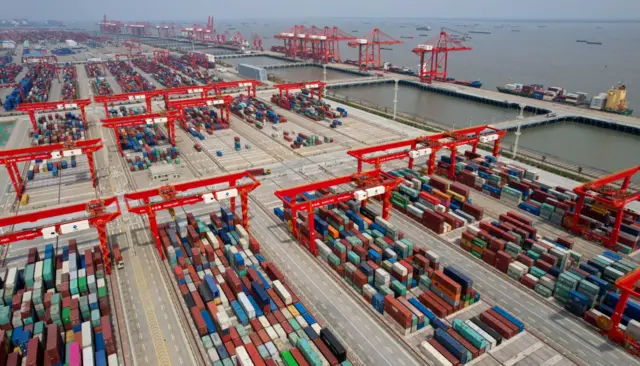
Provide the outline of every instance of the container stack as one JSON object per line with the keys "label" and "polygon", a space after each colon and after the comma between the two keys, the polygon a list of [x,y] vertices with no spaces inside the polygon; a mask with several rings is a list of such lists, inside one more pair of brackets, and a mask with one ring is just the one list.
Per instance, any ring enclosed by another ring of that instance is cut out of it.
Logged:
{"label": "container stack", "polygon": [[61,143],[68,143],[72,141],[76,141],[85,139],[85,135],[84,124],[81,117],[71,112],[65,113],[52,113],[38,117],[37,122],[37,129],[33,134],[33,145],[37,145]]}
{"label": "container stack", "polygon": [[215,131],[229,128],[229,123],[221,118],[219,112],[214,108],[198,107],[196,108],[185,108],[186,124],[187,130],[192,136],[197,137],[201,140],[205,139],[203,131],[211,135]]}
{"label": "container stack", "polygon": [[175,71],[169,69],[165,67],[158,67],[156,72],[152,73],[152,77],[165,87],[170,88],[175,88],[183,86],[197,85],[192,79],[188,78],[181,74]]}
{"label": "container stack", "polygon": [[122,90],[126,93],[155,90],[155,86],[152,84],[133,69],[129,63],[122,61],[114,62],[116,61],[108,61],[107,64],[109,71],[115,78],[121,86]]}
{"label": "container stack", "polygon": [[[475,189],[527,212],[545,219],[555,225],[567,228],[572,225],[574,211],[576,204],[577,196],[572,190],[557,186],[549,185],[539,181],[537,171],[497,161],[492,155],[483,157],[466,150],[463,156],[458,155],[456,159],[456,180],[460,183]],[[594,198],[587,198],[579,219],[578,225],[582,226],[599,235],[606,235],[611,231],[614,220],[615,214],[595,202]],[[639,215],[627,209],[623,214],[623,221],[616,249],[621,253],[629,254],[635,251],[640,240],[640,224],[637,223]],[[443,172],[448,169],[450,163],[447,157],[442,157],[438,164],[438,171]]]}
{"label": "container stack", "polygon": [[119,106],[117,107],[113,107],[109,108],[109,117],[112,118],[130,116],[144,114],[148,113],[145,106]]}
{"label": "container stack", "polygon": [[14,88],[12,91],[4,100],[3,106],[6,111],[10,111],[15,109],[22,101],[20,90],[22,90],[22,94],[26,96],[31,90],[33,86],[33,81],[32,74],[29,74],[19,81],[19,88]]}
{"label": "container stack", "polygon": [[283,123],[288,121],[285,117],[275,112],[272,107],[261,101],[256,98],[249,97],[245,95],[241,94],[231,103],[230,108],[231,112],[237,115],[237,116],[251,124],[258,122],[263,123],[268,121],[274,124]]}
{"label": "container stack", "polygon": [[135,66],[139,68],[143,71],[149,74],[153,74],[157,72],[158,68],[154,62],[151,62],[144,57],[136,57],[132,62]]}
{"label": "container stack", "polygon": [[236,151],[240,151],[242,149],[241,140],[240,142],[240,137],[236,136],[235,138],[234,136],[234,148]]}
{"label": "container stack", "polygon": [[103,71],[103,70],[98,63],[88,62],[89,63],[85,63],[85,69],[89,78],[102,78],[106,76]]}
{"label": "container stack", "polygon": [[180,164],[179,149],[174,147],[160,148],[156,147],[152,148],[147,145],[143,148],[142,155],[130,156],[126,158],[130,171],[136,171],[145,170],[152,166],[155,163],[162,162],[169,163],[173,162],[176,164]]}
{"label": "container stack", "polygon": [[63,67],[61,74],[63,84],[61,93],[62,95],[62,99],[66,101],[78,99],[77,84],[77,76],[75,66],[72,64],[68,64]]}
{"label": "container stack", "polygon": [[298,149],[302,147],[309,147],[323,144],[324,143],[332,143],[334,142],[333,138],[327,137],[323,137],[315,135],[309,135],[302,133],[298,133],[296,136],[294,131],[291,135],[288,131],[283,131],[283,139],[291,143],[291,149]]}
{"label": "container stack", "polygon": [[15,83],[15,79],[22,70],[23,66],[18,64],[12,63],[8,63],[0,67],[0,84]]}
{"label": "container stack", "polygon": [[100,96],[113,95],[113,91],[106,78],[102,77],[97,77],[90,80],[95,93]]}
{"label": "container stack", "polygon": [[122,150],[133,150],[137,152],[149,151],[149,148],[155,146],[162,144],[168,141],[165,132],[156,124],[152,125],[134,126],[118,129],[118,135]]}
{"label": "container stack", "polygon": [[199,70],[194,70],[190,65],[191,61],[188,55],[182,55],[181,59],[172,55],[167,60],[162,58],[161,62],[171,68],[188,76],[192,79],[198,82],[203,84],[207,84],[212,82],[221,81],[220,79],[214,76],[204,73]]}
{"label": "container stack", "polygon": [[494,307],[465,322],[459,319],[454,320],[451,327],[436,329],[433,337],[422,343],[420,347],[423,354],[436,365],[456,365],[468,363],[501,344],[503,340],[509,339],[524,330],[524,326],[522,322],[511,315],[498,306]]}
{"label": "container stack", "polygon": [[[101,251],[90,249],[79,252],[74,241],[70,241],[68,247],[62,248],[60,253],[56,254],[53,244],[46,245],[42,258],[35,247],[29,251],[26,265],[22,268],[11,267],[0,271],[3,282],[0,310],[0,344],[4,344],[3,351],[12,350],[12,353],[3,353],[6,357],[2,364],[11,364],[15,360],[26,359],[28,365],[51,364],[81,364],[74,361],[84,359],[85,363],[103,365],[117,363],[117,353],[115,337],[112,327],[106,281]],[[49,361],[42,362],[43,357]]]}
{"label": "container stack", "polygon": [[59,176],[61,171],[70,168],[77,168],[76,156],[71,156],[68,162],[66,159],[58,160],[45,160],[43,161],[38,159],[30,163],[29,167],[27,171],[27,180],[33,180],[37,174],[42,173],[51,172],[54,177]]}
{"label": "container stack", "polygon": [[393,175],[405,179],[392,194],[391,203],[398,209],[436,233],[441,234],[461,227],[465,225],[483,219],[483,209],[469,202],[469,189],[458,183],[450,183],[442,178],[426,176],[414,170],[405,168],[389,172]]}
{"label": "container stack", "polygon": [[286,109],[290,110],[316,121],[325,121],[330,122],[333,128],[343,124],[337,118],[345,118],[349,115],[345,109],[340,107],[335,110],[333,110],[329,104],[321,100],[311,99],[308,92],[303,90],[303,92],[291,95],[290,95],[288,100],[286,99],[280,100],[280,96],[276,94],[272,95],[271,101]]}
{"label": "container stack", "polygon": [[323,328],[291,289],[279,269],[261,254],[258,241],[239,225],[233,213],[222,207],[219,213],[211,213],[206,221],[198,219],[189,213],[185,219],[162,226],[160,230],[160,239],[182,295],[211,363],[231,364],[233,355],[243,364],[266,365],[269,360],[278,364],[312,364],[349,365],[345,348],[328,329]]}
{"label": "container stack", "polygon": [[37,64],[32,67],[29,73],[33,75],[33,86],[26,97],[26,102],[33,103],[44,102],[48,101],[52,81],[54,77],[54,73],[51,67],[46,64]]}
{"label": "container stack", "polygon": [[[439,257],[436,253],[418,248],[391,224],[368,208],[359,207],[359,202],[353,200],[339,205],[318,208],[314,214],[315,242],[320,259],[348,283],[352,288],[366,299],[377,312],[388,318],[398,332],[405,335],[431,325],[437,329],[445,323],[442,319],[480,300],[480,295],[473,287],[473,281],[459,270],[451,266],[441,269]],[[277,208],[273,212],[286,223],[296,219],[301,242],[309,242],[310,237],[307,213],[298,212],[298,218],[292,218],[290,210]],[[311,200],[321,197],[329,191],[318,191],[301,195],[300,200]]]}

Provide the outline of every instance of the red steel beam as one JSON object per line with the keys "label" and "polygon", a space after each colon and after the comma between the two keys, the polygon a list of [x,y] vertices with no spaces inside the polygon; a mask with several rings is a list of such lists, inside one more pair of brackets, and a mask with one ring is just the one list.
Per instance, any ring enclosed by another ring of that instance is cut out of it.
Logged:
{"label": "red steel beam", "polygon": [[187,130],[186,123],[186,117],[184,109],[188,107],[201,107],[205,106],[212,107],[220,107],[221,111],[221,118],[227,122],[229,122],[230,118],[229,105],[235,99],[229,95],[217,96],[207,96],[203,98],[190,99],[172,100],[168,100],[168,109],[178,109],[180,116],[183,129]]}
{"label": "red steel beam", "polygon": [[100,96],[94,96],[94,101],[97,103],[103,103],[106,115],[108,118],[109,114],[108,103],[123,102],[123,101],[138,102],[145,102],[147,109],[147,113],[152,113],[152,98],[160,96],[163,96],[163,90],[159,89],[157,90],[136,92],[130,93],[124,93],[112,95]]}
{"label": "red steel beam", "polygon": [[94,189],[97,183],[93,158],[93,154],[104,146],[101,139],[87,140],[75,141],[71,143],[63,143],[53,144],[8,150],[0,150],[0,163],[7,167],[8,173],[18,197],[21,197],[25,188],[17,166],[18,163],[36,160],[55,159],[63,157],[75,156],[83,154],[87,156]]}
{"label": "red steel beam", "polygon": [[89,99],[80,99],[82,100],[59,101],[36,103],[22,103],[18,105],[16,109],[28,113],[34,131],[38,130],[37,129],[36,121],[37,122],[35,114],[43,112],[61,112],[71,110],[80,109],[85,130],[87,129],[87,123],[85,111],[85,107],[90,105],[93,102]]}
{"label": "red steel beam", "polygon": [[[607,247],[615,250],[619,235],[623,216],[626,205],[632,202],[640,200],[640,192],[631,193],[627,192],[632,177],[640,171],[640,165],[588,182],[573,189],[579,197],[573,215],[571,231],[577,234],[586,236],[588,238],[597,238]],[[579,225],[579,219],[584,205],[585,197],[591,197],[608,209],[615,212],[615,220],[609,237],[597,234],[590,231],[587,227],[583,227]],[[608,187],[608,185],[619,180],[623,180],[620,190]]]}
{"label": "red steel beam", "polygon": [[[312,100],[314,96],[314,90],[318,89],[318,99],[321,100],[322,99],[323,89],[327,84],[321,81],[317,81],[300,82],[280,84],[275,84],[274,86],[279,89],[280,100],[283,104],[283,92],[286,97],[287,101],[289,98],[289,91],[293,90],[302,89],[306,89],[310,90]],[[289,109],[288,105],[284,108]]]}
{"label": "red steel beam", "polygon": [[[105,269],[109,275],[111,271],[111,258],[106,233],[106,225],[121,215],[117,197],[111,197],[100,200],[96,200],[60,207],[21,214],[0,218],[0,227],[5,227],[28,223],[35,223],[39,221],[86,211],[87,216],[34,227],[0,234],[0,246],[24,240],[31,240],[41,237],[45,239],[52,239],[58,236],[91,228],[97,229],[101,249],[105,262]],[[115,210],[108,211],[111,205],[115,205]]]}
{"label": "red steel beam", "polygon": [[[164,255],[161,244],[155,212],[195,204],[202,202],[209,203],[230,199],[230,210],[235,213],[236,206],[235,197],[240,196],[243,226],[248,230],[249,223],[248,206],[248,194],[259,186],[260,182],[247,171],[172,185],[143,191],[135,192],[124,195],[126,205],[129,212],[141,215],[147,215],[151,232],[155,240],[160,259],[164,260]],[[187,195],[179,196],[178,193],[183,193],[194,189],[205,188],[219,184],[228,184],[227,188],[214,190],[208,189],[204,192],[200,192]],[[142,201],[142,204],[132,205],[133,201]],[[159,198],[163,200],[151,202],[151,198]],[[237,184],[241,180],[249,180],[249,182]]]}
{"label": "red steel beam", "polygon": [[117,131],[118,128],[145,125],[157,123],[167,123],[167,132],[170,144],[174,147],[176,145],[175,122],[178,116],[177,112],[166,112],[164,113],[151,113],[113,118],[107,118],[101,120],[103,127],[113,129],[119,151],[123,156],[123,151],[121,145],[120,137]]}
{"label": "red steel beam", "polygon": [[[417,148],[430,148],[431,152],[429,157],[428,164],[429,175],[433,174],[435,167],[435,155],[441,148],[447,148],[451,150],[451,157],[453,162],[457,153],[456,148],[459,146],[470,144],[474,153],[476,152],[482,136],[497,134],[497,138],[494,142],[493,155],[496,156],[499,154],[499,148],[501,140],[507,132],[502,130],[496,129],[487,125],[482,125],[448,132],[444,132],[428,136],[424,136],[413,139],[388,143],[376,146],[362,148],[348,151],[348,154],[358,160],[358,172],[362,171],[363,167],[363,163],[370,164],[374,164],[376,169],[379,169],[382,163],[395,160],[401,160],[409,157],[409,168],[413,169],[413,164],[414,158],[410,157],[409,150],[413,150]],[[403,148],[408,150],[371,157],[365,155]],[[455,169],[453,163],[448,174],[451,179],[454,175]],[[451,139],[451,141],[441,141],[444,139]],[[482,134],[486,130],[490,132]]]}
{"label": "red steel beam", "polygon": [[[379,169],[371,171],[345,176],[276,191],[274,194],[282,201],[284,206],[291,209],[292,220],[289,224],[294,237],[299,240],[302,245],[306,244],[313,255],[317,256],[318,252],[315,240],[314,215],[314,210],[320,207],[341,202],[347,201],[355,197],[356,191],[361,191],[363,187],[368,188],[376,186],[384,186],[383,209],[382,215],[384,219],[389,219],[391,204],[390,206],[391,192],[401,183],[402,179],[393,176]],[[350,183],[354,182],[359,183],[362,187],[352,191],[335,194],[303,202],[297,202],[296,199],[298,195],[303,193]],[[305,243],[304,238],[298,233],[297,214],[298,211],[307,211],[309,224],[309,242]],[[365,200],[362,204],[366,204]]]}
{"label": "red steel beam", "polygon": [[636,355],[640,347],[637,341],[626,335],[619,327],[623,314],[630,296],[637,298],[640,298],[640,293],[636,287],[637,282],[640,281],[640,269],[636,269],[627,275],[619,279],[615,282],[615,286],[621,291],[620,297],[612,314],[611,319],[611,326],[608,331],[607,334],[612,341],[621,344],[628,342],[632,344],[635,349]]}

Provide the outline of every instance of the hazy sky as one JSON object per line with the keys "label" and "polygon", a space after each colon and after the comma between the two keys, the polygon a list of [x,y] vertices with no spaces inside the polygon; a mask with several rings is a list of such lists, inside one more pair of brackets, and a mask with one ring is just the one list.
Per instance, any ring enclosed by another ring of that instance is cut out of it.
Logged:
{"label": "hazy sky", "polygon": [[436,17],[457,18],[482,18],[587,19],[640,19],[640,0],[441,0],[437,1],[425,0],[258,0],[223,1],[187,0],[61,0],[54,1],[34,0],[11,1],[3,1],[1,18],[22,17],[37,20],[55,19],[60,20],[96,21],[106,13],[110,19],[123,20],[187,20],[202,19],[201,23],[206,23],[206,15],[212,15],[219,19],[266,18],[289,18],[302,19],[312,17],[417,17],[432,18]]}

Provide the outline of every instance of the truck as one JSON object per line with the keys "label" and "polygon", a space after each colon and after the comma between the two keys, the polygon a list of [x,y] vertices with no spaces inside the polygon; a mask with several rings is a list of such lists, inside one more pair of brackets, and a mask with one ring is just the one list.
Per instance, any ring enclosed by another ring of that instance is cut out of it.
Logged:
{"label": "truck", "polygon": [[113,260],[116,266],[116,268],[120,269],[124,268],[124,263],[123,258],[120,251],[119,246],[117,243],[113,243],[115,244],[112,244],[112,248]]}
{"label": "truck", "polygon": [[255,169],[250,169],[249,168],[248,173],[254,176],[268,175],[271,174],[271,170],[270,169],[258,168],[253,168]]}
{"label": "truck", "polygon": [[196,144],[195,143],[194,148],[197,152],[201,152],[202,150],[202,146],[200,144]]}

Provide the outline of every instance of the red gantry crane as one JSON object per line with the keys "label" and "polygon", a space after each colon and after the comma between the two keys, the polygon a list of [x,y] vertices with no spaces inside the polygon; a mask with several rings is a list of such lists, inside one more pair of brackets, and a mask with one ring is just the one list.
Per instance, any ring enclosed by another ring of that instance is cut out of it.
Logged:
{"label": "red gantry crane", "polygon": [[274,35],[274,38],[282,40],[284,44],[284,52],[286,56],[294,58],[311,59],[324,63],[334,62],[341,63],[340,48],[340,42],[345,41],[355,41],[357,38],[345,32],[337,27],[330,27],[326,26],[322,29],[315,26],[308,28],[301,25],[297,25],[292,28],[284,32]]}
{"label": "red gantry crane", "polygon": [[[500,141],[507,132],[485,125],[420,137],[413,139],[389,143],[377,146],[367,147],[348,151],[348,154],[358,160],[358,172],[362,171],[363,163],[372,164],[379,170],[382,163],[395,160],[409,159],[409,169],[413,168],[414,160],[419,157],[429,156],[427,166],[429,176],[434,173],[436,164],[435,160],[437,152],[442,148],[450,149],[452,162],[456,162],[457,147],[465,145],[472,145],[472,152],[476,152],[479,143],[493,143],[493,156],[497,156],[500,151]],[[455,163],[450,165],[450,169],[447,174],[451,180],[455,177]],[[388,153],[384,155],[366,156],[373,154],[402,149],[402,150]]]}
{"label": "red gantry crane", "polygon": [[[401,183],[402,179],[393,176],[379,169],[350,175],[276,191],[275,195],[282,201],[285,208],[291,210],[291,218],[288,222],[289,228],[295,238],[300,240],[300,244],[307,247],[314,256],[318,255],[315,239],[314,214],[316,208],[347,201],[355,198],[363,202],[368,198],[384,195],[382,213],[383,219],[388,219],[390,214],[390,206],[391,192]],[[358,189],[327,195],[311,200],[298,201],[298,196],[304,193],[352,183],[357,183]],[[298,212],[307,212],[308,226],[308,236],[300,235],[297,220]]]}
{"label": "red gantry crane", "polygon": [[624,331],[619,328],[620,323],[630,296],[640,300],[640,291],[638,291],[637,285],[640,280],[640,269],[636,269],[625,276],[618,279],[615,283],[615,287],[620,290],[620,296],[615,308],[610,319],[603,315],[599,316],[596,320],[598,326],[603,330],[603,334],[607,335],[614,342],[623,345],[629,353],[635,356],[640,356],[640,343],[632,337],[626,335]]}
{"label": "red gantry crane", "polygon": [[[153,189],[125,194],[124,196],[128,211],[135,214],[146,215],[149,221],[150,230],[154,238],[160,258],[164,259],[155,212],[163,210],[172,210],[177,207],[201,203],[210,204],[217,202],[222,203],[229,200],[230,210],[235,213],[236,205],[236,197],[240,197],[243,227],[248,230],[249,221],[248,208],[248,194],[259,186],[260,182],[247,171],[222,176],[165,186]],[[199,190],[190,194],[186,193],[192,190]],[[226,185],[226,188],[219,188],[219,185]],[[142,201],[136,205],[131,203]]]}
{"label": "red gantry crane", "polygon": [[86,155],[91,175],[93,186],[95,188],[97,184],[93,155],[97,151],[103,147],[101,138],[100,139],[86,140],[73,141],[70,143],[62,143],[37,146],[7,150],[0,150],[0,164],[5,165],[14,188],[18,197],[21,198],[25,188],[25,186],[20,174],[17,164],[37,160],[56,159],[73,156]]}
{"label": "red gantry crane", "polygon": [[94,96],[94,101],[97,103],[103,103],[105,111],[106,116],[109,116],[109,104],[119,102],[142,103],[146,103],[147,114],[152,112],[152,99],[155,97],[163,96],[165,90],[157,89],[159,90],[145,91],[136,92],[128,93],[124,93],[112,95],[98,96]]}
{"label": "red gantry crane", "polygon": [[129,50],[129,59],[133,59],[134,56],[142,53],[143,52],[141,42],[136,40],[125,40],[123,46]]}
{"label": "red gantry crane", "polygon": [[101,120],[103,127],[112,129],[116,138],[116,142],[121,155],[124,155],[121,144],[120,135],[117,130],[120,128],[144,125],[149,125],[165,123],[167,124],[167,133],[169,142],[172,146],[176,146],[175,124],[178,114],[177,112],[164,112],[162,113],[151,113],[104,119]]}
{"label": "red gantry crane", "polygon": [[371,69],[380,70],[382,66],[381,49],[381,45],[390,45],[403,44],[404,42],[397,40],[381,31],[380,29],[375,28],[363,37],[347,43],[351,47],[358,47],[359,51],[359,64],[360,70],[365,71]]}
{"label": "red gantry crane", "polygon": [[252,35],[252,44],[251,48],[252,50],[263,51],[263,42],[261,37],[255,32]]}
{"label": "red gantry crane", "polygon": [[72,110],[80,109],[85,131],[87,128],[87,121],[85,111],[85,107],[89,106],[92,103],[90,99],[81,99],[83,100],[60,101],[36,103],[22,103],[17,106],[18,111],[26,112],[29,116],[34,131],[37,131],[37,124],[36,113],[64,112]]}
{"label": "red gantry crane", "polygon": [[443,81],[447,79],[448,59],[449,52],[472,50],[471,47],[465,46],[462,41],[468,36],[464,35],[453,37],[452,33],[460,33],[446,28],[442,28],[441,32],[436,38],[415,47],[411,52],[420,55],[419,76],[421,82],[431,83],[433,81]]}
{"label": "red gantry crane", "polygon": [[[7,245],[11,243],[26,240],[32,240],[41,237],[47,240],[52,240],[62,235],[88,230],[92,228],[96,228],[107,274],[111,274],[111,263],[110,252],[106,232],[106,225],[121,215],[117,197],[104,198],[106,199],[97,200],[60,207],[21,214],[0,218],[0,227],[4,227],[49,220],[56,217],[62,217],[86,211],[86,217],[67,220],[62,219],[57,223],[38,226],[31,228],[0,234],[0,245]],[[115,205],[115,210],[109,208]]]}
{"label": "red gantry crane", "polygon": [[[310,81],[308,82],[299,82],[282,84],[278,84],[274,85],[279,91],[279,99],[281,107],[286,109],[290,109],[288,101],[290,97],[289,92],[293,90],[298,90],[305,89],[309,90],[311,99],[312,99],[317,95],[318,99],[318,100],[322,100],[323,89],[327,84],[323,82],[319,81]],[[317,94],[314,91],[317,90]]]}
{"label": "red gantry crane", "polygon": [[162,50],[154,49],[153,52],[154,65],[157,67],[158,66],[158,62],[162,63],[167,64],[170,56],[170,52],[167,50]]}
{"label": "red gantry crane", "polygon": [[[605,247],[615,250],[618,240],[625,210],[625,206],[634,201],[640,201],[640,192],[631,193],[628,189],[632,177],[640,171],[640,165],[589,182],[575,188],[573,191],[579,196],[575,208],[571,225],[571,230],[575,233],[583,236],[590,240],[595,238],[601,241]],[[609,236],[597,234],[589,229],[589,227],[581,224],[580,218],[586,197],[592,197],[595,201],[595,206],[597,206],[605,211],[609,211],[615,213],[615,220],[611,232]],[[609,184],[622,180],[622,186],[618,189]]]}
{"label": "red gantry crane", "polygon": [[107,20],[107,18],[106,14],[105,14],[102,22],[97,23],[100,27],[100,32],[103,33],[117,34],[122,33],[122,26],[123,28],[122,22],[110,20],[112,21]]}
{"label": "red gantry crane", "polygon": [[200,107],[218,107],[220,110],[220,118],[229,124],[230,116],[230,112],[229,107],[234,98],[228,95],[221,96],[215,95],[217,96],[208,96],[203,98],[172,100],[168,100],[168,109],[178,109],[180,116],[181,124],[184,130],[187,130],[185,113],[184,108]]}

